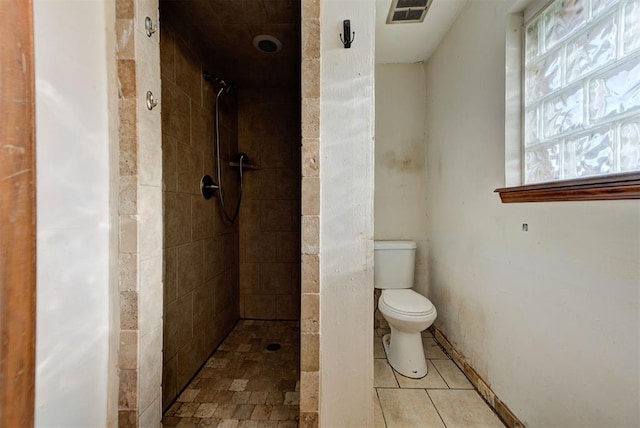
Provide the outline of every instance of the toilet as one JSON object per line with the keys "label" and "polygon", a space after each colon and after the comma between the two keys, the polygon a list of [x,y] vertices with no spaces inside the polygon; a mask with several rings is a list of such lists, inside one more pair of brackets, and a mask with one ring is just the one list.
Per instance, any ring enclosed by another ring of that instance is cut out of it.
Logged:
{"label": "toilet", "polygon": [[382,290],[378,303],[378,308],[390,327],[391,333],[386,335],[382,338],[388,361],[397,372],[409,378],[420,378],[427,375],[427,366],[422,343],[421,332],[431,326],[437,315],[434,305],[425,297],[411,289],[414,283],[414,272],[416,243],[412,241],[374,241],[374,287]]}

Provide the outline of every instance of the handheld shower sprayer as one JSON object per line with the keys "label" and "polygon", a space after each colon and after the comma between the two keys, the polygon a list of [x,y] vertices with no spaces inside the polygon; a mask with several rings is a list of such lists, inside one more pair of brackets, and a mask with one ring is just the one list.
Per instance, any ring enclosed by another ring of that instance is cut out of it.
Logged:
{"label": "handheld shower sprayer", "polygon": [[240,153],[236,156],[238,164],[239,193],[236,207],[232,215],[228,214],[225,204],[225,199],[220,153],[219,99],[223,93],[228,94],[236,87],[232,83],[226,82],[220,78],[204,70],[203,77],[207,82],[214,83],[219,87],[215,99],[214,140],[214,145],[215,157],[217,168],[217,182],[215,182],[211,176],[207,175],[203,176],[201,182],[201,193],[205,199],[209,199],[217,192],[223,217],[229,224],[233,224],[238,216],[243,194],[243,176],[245,163],[248,161],[248,155],[244,153]]}

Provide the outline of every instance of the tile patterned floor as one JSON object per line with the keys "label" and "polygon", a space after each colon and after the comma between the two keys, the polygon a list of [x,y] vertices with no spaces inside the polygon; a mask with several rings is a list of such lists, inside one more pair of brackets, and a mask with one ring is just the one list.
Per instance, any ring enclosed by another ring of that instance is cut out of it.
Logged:
{"label": "tile patterned floor", "polygon": [[[164,416],[163,427],[298,427],[299,403],[299,323],[290,321],[263,321],[241,320]],[[393,428],[435,428],[503,428],[504,426],[492,410],[482,399],[465,376],[432,337],[430,331],[423,332],[423,344],[428,365],[428,375],[421,379],[409,379],[395,372],[388,364],[381,339],[389,330],[385,322],[377,314],[374,336],[374,386],[376,390],[375,426]],[[271,343],[279,343],[283,347],[277,351],[267,351],[266,346]]]}
{"label": "tile patterned floor", "polygon": [[393,428],[432,427],[445,428],[504,428],[504,425],[493,411],[481,397],[463,373],[437,343],[429,331],[423,332],[423,345],[428,366],[428,375],[421,379],[412,379],[405,377],[394,371],[388,363],[382,343],[382,336],[390,331],[377,312],[374,339],[374,383],[377,399],[375,405],[375,426]]}
{"label": "tile patterned floor", "polygon": [[[222,344],[166,413],[162,421],[164,427],[297,427],[299,410],[299,323],[295,321],[262,321],[240,320]],[[278,342],[282,348],[277,351],[268,351],[266,345]]]}

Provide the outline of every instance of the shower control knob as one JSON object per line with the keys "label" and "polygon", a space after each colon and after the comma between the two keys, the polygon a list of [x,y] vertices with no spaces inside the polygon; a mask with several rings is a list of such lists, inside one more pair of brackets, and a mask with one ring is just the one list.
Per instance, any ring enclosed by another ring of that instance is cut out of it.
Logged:
{"label": "shower control knob", "polygon": [[220,189],[219,185],[215,183],[210,175],[204,175],[201,180],[201,193],[204,198],[208,200],[213,196],[216,190]]}

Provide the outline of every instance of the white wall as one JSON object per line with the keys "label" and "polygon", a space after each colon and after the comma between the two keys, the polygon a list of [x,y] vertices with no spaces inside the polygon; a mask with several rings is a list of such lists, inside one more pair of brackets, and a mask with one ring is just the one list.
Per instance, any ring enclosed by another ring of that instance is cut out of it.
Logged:
{"label": "white wall", "polygon": [[[531,427],[630,427],[639,425],[639,376],[640,202],[634,201],[502,204],[493,190],[504,185],[504,95],[506,2],[502,1],[469,2],[425,69],[427,91],[426,126],[428,130],[427,157],[428,232],[430,248],[431,298],[439,311],[436,323],[518,417]],[[528,223],[529,232],[521,232],[521,223]]]}
{"label": "white wall", "polygon": [[[375,3],[356,0],[323,0],[321,15],[321,153],[320,282],[321,304],[320,369],[321,373],[320,424],[327,427],[354,427],[373,426],[373,238],[374,90],[374,47]],[[350,49],[344,49],[339,39],[344,19],[350,19],[352,30],[356,32],[356,40]]]}
{"label": "white wall", "polygon": [[109,202],[110,194],[107,53],[105,3],[97,1],[59,1],[35,0],[34,5],[36,87],[37,207],[37,257],[36,426],[44,427],[105,426],[107,422],[109,334],[109,281],[110,223]]}
{"label": "white wall", "polygon": [[428,297],[427,258],[427,207],[425,142],[426,138],[425,118],[426,114],[426,101],[424,67],[422,63],[416,64],[376,64],[375,89],[376,109],[375,132],[376,139],[375,156],[375,218],[374,235],[376,240],[412,240],[417,242],[415,289]]}

